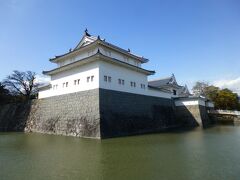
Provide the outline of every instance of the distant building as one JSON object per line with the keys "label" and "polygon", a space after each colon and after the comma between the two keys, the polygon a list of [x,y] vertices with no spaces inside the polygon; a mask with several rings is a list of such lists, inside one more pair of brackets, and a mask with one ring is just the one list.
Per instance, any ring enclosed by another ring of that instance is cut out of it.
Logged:
{"label": "distant building", "polygon": [[149,87],[153,87],[158,88],[163,90],[167,90],[172,93],[174,97],[187,97],[191,95],[188,89],[187,85],[183,86],[179,85],[177,82],[174,74],[173,74],[169,77],[163,78],[155,80],[148,81]]}

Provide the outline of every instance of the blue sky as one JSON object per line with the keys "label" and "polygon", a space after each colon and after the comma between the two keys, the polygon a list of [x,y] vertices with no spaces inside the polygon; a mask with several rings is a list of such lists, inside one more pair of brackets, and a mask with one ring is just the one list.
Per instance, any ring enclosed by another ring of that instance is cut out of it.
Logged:
{"label": "blue sky", "polygon": [[228,87],[240,93],[240,0],[162,0],[156,1],[150,0],[142,1],[126,0],[116,1],[104,0],[100,1],[82,0],[0,0],[0,81],[14,70],[31,70],[41,74],[42,71],[51,69],[56,66],[47,60],[54,56],[67,52],[69,48],[73,48],[81,38],[86,26],[92,35],[98,35],[110,42],[126,49],[130,48],[132,52],[143,56],[150,59],[150,62],[144,65],[145,68],[157,71],[156,75],[151,77],[151,79],[170,75],[174,73],[179,83],[187,84],[191,87],[194,82],[198,80],[203,80],[224,87]]}

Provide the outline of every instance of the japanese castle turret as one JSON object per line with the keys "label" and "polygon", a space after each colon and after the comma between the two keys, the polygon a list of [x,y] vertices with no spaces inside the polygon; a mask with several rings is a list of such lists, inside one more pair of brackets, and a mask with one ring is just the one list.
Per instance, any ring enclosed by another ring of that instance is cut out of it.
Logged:
{"label": "japanese castle turret", "polygon": [[163,131],[169,129],[184,126],[195,126],[203,124],[208,124],[209,119],[206,111],[214,106],[206,99],[196,97],[192,97],[186,85],[182,86],[177,83],[174,74],[166,78],[161,78],[149,81],[148,76],[155,74],[155,71],[143,68],[144,63],[148,63],[150,61],[142,56],[134,54],[129,50],[123,49],[106,41],[98,36],[91,36],[86,29],[82,38],[75,48],[66,53],[50,59],[50,62],[55,63],[57,67],[51,70],[42,72],[51,78],[49,84],[39,88],[39,96],[31,108],[30,117],[26,127],[26,131],[78,136],[80,137],[105,138]]}
{"label": "japanese castle turret", "polygon": [[[42,73],[51,77],[51,81],[49,85],[40,88],[39,99],[43,98],[60,95],[99,88],[145,95],[168,98],[175,97],[184,92],[182,91],[183,87],[178,85],[173,74],[170,78],[153,81],[148,82],[148,76],[153,74],[156,72],[142,68],[142,64],[147,63],[149,59],[133,54],[129,49],[125,50],[107,42],[99,37],[92,36],[86,30],[81,40],[75,48],[64,54],[51,59],[50,60],[51,62],[56,64],[57,68],[49,71],[45,71]],[[187,89],[186,94],[182,94],[180,95],[186,96],[189,94]],[[168,86],[162,86],[165,81]]]}

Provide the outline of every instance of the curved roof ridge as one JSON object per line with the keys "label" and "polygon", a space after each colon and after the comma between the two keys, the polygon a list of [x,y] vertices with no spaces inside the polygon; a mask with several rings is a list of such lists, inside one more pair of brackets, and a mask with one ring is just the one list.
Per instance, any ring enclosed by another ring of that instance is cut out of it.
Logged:
{"label": "curved roof ridge", "polygon": [[[65,53],[61,55],[58,55],[53,58],[50,58],[50,61],[52,61],[58,58],[62,57],[78,50],[97,41],[99,41],[104,45],[106,45],[116,49],[117,50],[122,51],[122,53],[128,54],[136,58],[143,63],[145,63],[149,61],[148,59],[135,54],[128,50],[122,48],[109,42],[105,41],[105,39],[101,39],[100,36],[94,36],[88,33],[87,29],[86,29],[83,36],[74,49],[69,51],[70,52]],[[86,38],[93,42],[86,43],[84,46],[82,46]]]}
{"label": "curved roof ridge", "polygon": [[143,57],[142,55],[142,57],[133,53],[130,51],[122,48],[111,43],[106,41],[101,41],[103,42],[118,49],[125,52],[126,53],[127,53],[136,57],[142,59],[147,62],[150,61],[148,59]]}

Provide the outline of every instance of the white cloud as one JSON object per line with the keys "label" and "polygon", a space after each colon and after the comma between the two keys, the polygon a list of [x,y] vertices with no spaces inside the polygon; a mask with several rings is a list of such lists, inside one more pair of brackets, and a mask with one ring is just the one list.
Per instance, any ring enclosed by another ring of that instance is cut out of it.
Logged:
{"label": "white cloud", "polygon": [[50,82],[50,77],[42,75],[36,75],[36,83],[42,84],[46,84]]}
{"label": "white cloud", "polygon": [[214,85],[221,88],[227,88],[240,95],[240,77],[236,77],[238,78],[228,79],[226,79],[218,80],[214,82],[213,81],[213,85]]}

